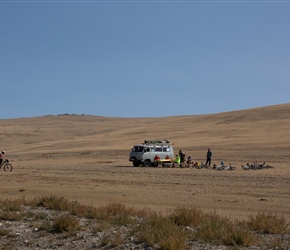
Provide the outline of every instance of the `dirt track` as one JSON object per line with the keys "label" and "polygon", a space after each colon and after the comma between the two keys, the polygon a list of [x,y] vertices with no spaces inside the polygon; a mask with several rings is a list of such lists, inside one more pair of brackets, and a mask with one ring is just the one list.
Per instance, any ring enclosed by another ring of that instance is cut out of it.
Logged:
{"label": "dirt track", "polygon": [[[290,119],[289,114],[290,104],[271,107],[204,116],[158,118],[152,119],[147,118],[133,119],[109,118],[82,116],[65,116],[4,120],[0,120],[2,131],[0,135],[1,145],[6,151],[14,167],[13,171],[8,173],[1,170],[0,197],[14,198],[23,196],[27,198],[49,194],[57,194],[87,204],[97,205],[110,202],[120,202],[129,206],[144,207],[165,212],[170,211],[178,206],[196,206],[206,211],[214,211],[231,217],[244,219],[259,212],[269,212],[283,214],[290,220],[290,136],[288,130]],[[218,171],[203,169],[174,169],[134,167],[128,160],[128,155],[133,144],[149,138],[167,138],[174,142],[176,151],[182,148],[187,155],[192,154],[195,161],[203,161],[208,146],[213,149],[213,163],[223,161],[230,162],[238,168],[233,171]],[[274,169],[247,171],[241,169],[239,165],[256,160],[273,165]]]}

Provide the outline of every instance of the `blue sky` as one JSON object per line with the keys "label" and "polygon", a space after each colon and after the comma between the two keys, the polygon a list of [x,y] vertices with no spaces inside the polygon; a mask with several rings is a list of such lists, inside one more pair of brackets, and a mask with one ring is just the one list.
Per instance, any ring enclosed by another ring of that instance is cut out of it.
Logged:
{"label": "blue sky", "polygon": [[0,53],[1,119],[63,114],[83,114],[113,117],[157,117],[216,113],[286,103],[290,103],[290,1],[168,1],[117,1],[84,1],[0,0]]}

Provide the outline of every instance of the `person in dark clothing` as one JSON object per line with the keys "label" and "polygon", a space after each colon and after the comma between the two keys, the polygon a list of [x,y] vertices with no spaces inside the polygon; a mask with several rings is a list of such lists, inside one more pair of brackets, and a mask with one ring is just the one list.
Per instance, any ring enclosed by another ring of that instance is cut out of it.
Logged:
{"label": "person in dark clothing", "polygon": [[1,151],[0,156],[0,166],[5,159],[5,155],[4,157],[5,154],[5,151]]}
{"label": "person in dark clothing", "polygon": [[210,149],[209,147],[206,155],[206,165],[205,163],[206,167],[209,163],[209,167],[211,165],[211,161],[212,153]]}
{"label": "person in dark clothing", "polygon": [[181,164],[180,167],[185,167],[185,155],[181,149],[180,149],[179,153],[180,159]]}

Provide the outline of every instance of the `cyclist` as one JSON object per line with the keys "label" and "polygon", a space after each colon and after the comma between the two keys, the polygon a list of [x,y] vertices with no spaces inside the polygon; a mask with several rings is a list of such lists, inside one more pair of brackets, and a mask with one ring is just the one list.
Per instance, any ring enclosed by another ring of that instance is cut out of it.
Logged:
{"label": "cyclist", "polygon": [[1,151],[0,158],[0,166],[5,158],[4,154],[5,156],[5,151]]}

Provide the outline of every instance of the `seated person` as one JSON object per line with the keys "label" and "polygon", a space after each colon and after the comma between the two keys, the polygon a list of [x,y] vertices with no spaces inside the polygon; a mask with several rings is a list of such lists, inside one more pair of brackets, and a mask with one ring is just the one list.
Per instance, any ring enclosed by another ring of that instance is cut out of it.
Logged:
{"label": "seated person", "polygon": [[154,158],[154,161],[160,161],[160,158],[157,154]]}
{"label": "seated person", "polygon": [[160,158],[157,154],[154,158],[154,165],[156,168],[159,164]]}
{"label": "seated person", "polygon": [[181,162],[179,154],[176,154],[176,156],[174,162],[175,163],[180,164],[180,160]]}
{"label": "seated person", "polygon": [[187,164],[193,164],[192,156],[190,154],[187,159]]}

